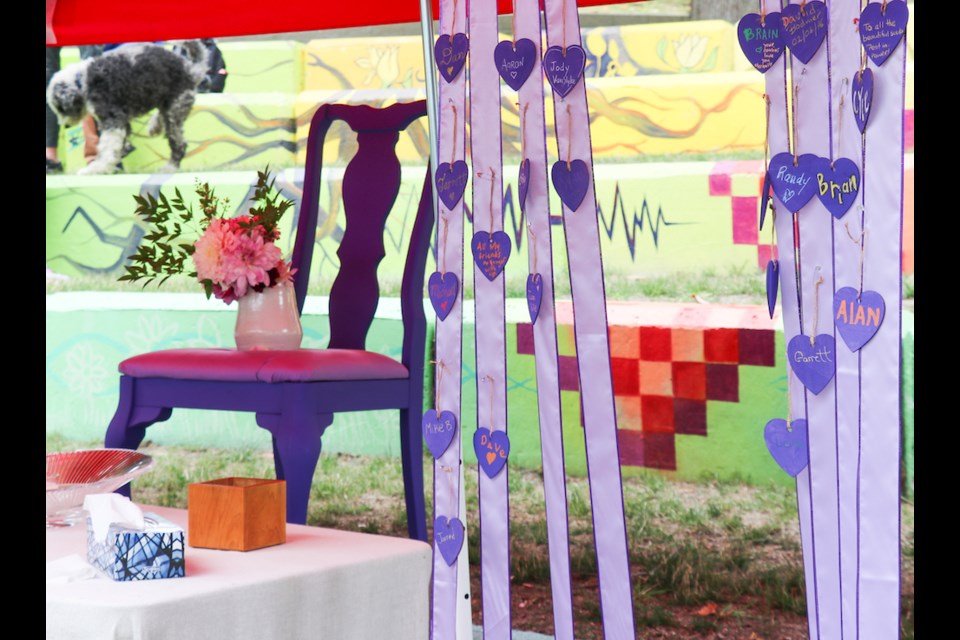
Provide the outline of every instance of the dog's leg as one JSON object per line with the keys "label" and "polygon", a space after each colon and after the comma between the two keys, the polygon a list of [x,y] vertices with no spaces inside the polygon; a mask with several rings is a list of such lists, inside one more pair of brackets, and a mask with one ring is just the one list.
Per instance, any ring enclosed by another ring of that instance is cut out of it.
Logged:
{"label": "dog's leg", "polygon": [[146,132],[149,137],[157,136],[163,133],[164,127],[163,119],[159,110],[155,111],[148,123]]}
{"label": "dog's leg", "polygon": [[184,137],[183,128],[185,121],[189,115],[195,100],[195,95],[192,91],[183,94],[173,101],[169,109],[162,111],[161,115],[169,144],[171,153],[170,161],[160,171],[173,172],[179,169],[181,162],[185,155],[187,145]]}
{"label": "dog's leg", "polygon": [[78,175],[112,174],[116,172],[117,166],[121,159],[126,132],[124,128],[105,128],[102,124],[98,145],[96,159],[86,166],[78,171]]}

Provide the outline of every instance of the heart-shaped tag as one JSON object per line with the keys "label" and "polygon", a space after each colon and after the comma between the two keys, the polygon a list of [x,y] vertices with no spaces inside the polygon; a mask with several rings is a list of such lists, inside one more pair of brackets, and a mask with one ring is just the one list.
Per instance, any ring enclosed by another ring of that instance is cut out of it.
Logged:
{"label": "heart-shaped tag", "polygon": [[446,450],[450,444],[456,432],[457,424],[456,416],[451,411],[440,411],[439,417],[435,409],[430,409],[424,415],[422,421],[422,428],[424,440],[434,458],[439,458]]}
{"label": "heart-shaped tag", "polygon": [[497,430],[491,432],[488,428],[480,427],[475,431],[473,440],[474,448],[480,466],[490,478],[495,477],[505,465],[510,451],[510,442],[506,432]]}
{"label": "heart-shaped tag", "polygon": [[527,301],[531,322],[535,324],[541,305],[543,289],[543,281],[540,273],[534,273],[527,276],[526,291]]}
{"label": "heart-shaped tag", "polygon": [[768,169],[771,185],[774,193],[791,212],[797,212],[815,195],[817,188],[815,177],[820,158],[814,154],[804,154],[799,156],[795,166],[793,154],[786,152],[776,154],[771,160]]}
{"label": "heart-shaped tag", "polygon": [[764,429],[764,439],[769,452],[780,467],[791,477],[796,477],[808,464],[808,436],[807,421],[803,419],[794,420],[788,425],[784,419],[773,419],[768,422]]}
{"label": "heart-shaped tag", "polygon": [[448,83],[455,79],[464,66],[469,49],[469,42],[467,36],[463,33],[457,33],[452,37],[446,34],[439,36],[434,46],[435,60],[441,74]]}
{"label": "heart-shaped tag", "polygon": [[435,181],[439,197],[450,211],[454,208],[464,193],[469,173],[468,167],[465,161],[457,160],[452,165],[446,161],[438,166]]}
{"label": "heart-shaped tag", "polygon": [[738,37],[740,46],[745,56],[758,71],[765,72],[773,66],[784,51],[784,44],[781,34],[782,25],[780,12],[772,12],[763,17],[755,13],[749,13],[743,16],[738,24]]}
{"label": "heart-shaped tag", "polygon": [[462,522],[456,517],[448,519],[444,516],[439,516],[435,519],[434,528],[434,541],[444,560],[451,567],[456,561],[463,543],[464,537],[464,528]]}
{"label": "heart-shaped tag", "polygon": [[797,4],[788,4],[782,9],[781,20],[783,27],[783,40],[794,56],[805,64],[809,63],[824,41],[827,31],[827,10],[825,4],[818,0]]}
{"label": "heart-shaped tag", "polygon": [[494,58],[499,74],[503,79],[513,90],[518,91],[530,75],[535,65],[537,58],[537,51],[535,45],[531,39],[521,38],[515,42],[508,40],[499,42],[494,49]]}
{"label": "heart-shaped tag", "polygon": [[857,289],[850,287],[843,287],[836,292],[834,298],[834,314],[835,324],[840,335],[851,351],[856,352],[868,342],[877,332],[885,316],[885,303],[883,297],[876,291],[866,290],[858,295]]}
{"label": "heart-shaped tag", "polygon": [[797,377],[806,388],[816,394],[823,390],[834,376],[836,364],[835,355],[835,340],[831,334],[818,334],[812,342],[809,336],[801,334],[790,339],[788,346],[788,360]]}
{"label": "heart-shaped tag", "polygon": [[852,91],[852,107],[856,123],[861,133],[865,131],[870,112],[874,89],[874,81],[872,69],[863,69],[853,74]]}
{"label": "heart-shaped tag", "polygon": [[530,176],[530,159],[525,159],[520,163],[518,179],[518,183],[520,207],[521,211],[525,211],[525,202],[528,191]]}
{"label": "heart-shaped tag", "polygon": [[458,297],[459,283],[456,274],[449,272],[445,273],[435,272],[429,277],[428,284],[428,295],[433,307],[437,314],[438,318],[442,321],[449,315]]}
{"label": "heart-shaped tag", "polygon": [[767,211],[769,207],[770,200],[770,196],[772,192],[772,185],[769,172],[767,170],[764,174],[764,179],[761,191],[761,195],[759,217],[759,229],[762,231]]}
{"label": "heart-shaped tag", "polygon": [[771,319],[773,318],[777,299],[779,284],[779,265],[778,260],[769,260],[766,269],[766,292],[768,305],[769,315]]}
{"label": "heart-shaped tag", "polygon": [[472,250],[475,262],[483,275],[492,282],[498,277],[503,270],[511,252],[511,242],[509,236],[504,231],[496,231],[492,233],[481,231],[474,233],[472,241]]}
{"label": "heart-shaped tag", "polygon": [[860,181],[860,174],[857,164],[848,158],[837,158],[832,165],[828,158],[818,158],[816,174],[818,198],[831,213],[835,219],[840,219],[850,208],[853,204],[859,191]]}
{"label": "heart-shaped tag", "polygon": [[584,72],[586,60],[586,55],[584,49],[578,45],[570,45],[565,48],[558,46],[549,47],[543,55],[543,69],[548,81],[555,92],[563,99],[578,83]]}
{"label": "heart-shaped tag", "polygon": [[865,7],[860,16],[858,27],[860,38],[866,54],[877,66],[882,65],[895,49],[905,34],[909,15],[907,3],[900,0],[892,0],[886,3],[872,2]]}
{"label": "heart-shaped tag", "polygon": [[590,173],[586,163],[578,159],[573,161],[569,164],[564,161],[558,161],[553,164],[551,171],[551,176],[555,189],[561,200],[570,210],[575,212],[583,201],[589,185]]}

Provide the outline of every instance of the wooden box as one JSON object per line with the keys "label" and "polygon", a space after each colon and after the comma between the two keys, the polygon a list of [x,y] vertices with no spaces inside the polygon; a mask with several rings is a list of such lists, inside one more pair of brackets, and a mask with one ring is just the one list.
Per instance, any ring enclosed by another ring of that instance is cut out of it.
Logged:
{"label": "wooden box", "polygon": [[251,478],[229,477],[188,485],[188,544],[192,547],[247,551],[283,543],[286,539],[286,481]]}

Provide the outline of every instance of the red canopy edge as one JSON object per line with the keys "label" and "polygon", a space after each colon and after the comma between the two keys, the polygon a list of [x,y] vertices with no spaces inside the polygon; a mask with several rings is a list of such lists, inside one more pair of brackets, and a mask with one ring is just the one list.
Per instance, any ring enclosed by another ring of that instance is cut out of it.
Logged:
{"label": "red canopy edge", "polygon": [[[252,2],[248,0],[47,0],[47,46],[67,46],[110,43],[228,37],[420,22],[419,0],[369,0],[365,1],[287,0],[275,5],[265,1]],[[618,4],[625,0],[576,0],[579,7]],[[510,14],[513,9],[511,0],[498,0],[498,14]],[[438,16],[438,0],[433,0],[434,19]]]}

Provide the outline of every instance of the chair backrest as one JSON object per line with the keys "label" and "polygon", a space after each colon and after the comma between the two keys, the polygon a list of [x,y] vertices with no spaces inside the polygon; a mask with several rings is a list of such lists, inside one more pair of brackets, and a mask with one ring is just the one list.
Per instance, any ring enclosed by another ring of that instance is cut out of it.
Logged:
{"label": "chair backrest", "polygon": [[[303,190],[291,266],[296,269],[295,286],[299,310],[303,309],[316,233],[325,135],[334,120],[342,120],[357,134],[358,150],[345,169],[342,190],[346,227],[337,252],[341,267],[331,289],[329,306],[330,336],[329,348],[363,349],[379,300],[378,266],[385,255],[383,237],[386,221],[399,193],[401,171],[395,148],[400,132],[417,119],[426,115],[426,101],[421,100],[410,103],[398,103],[385,108],[376,108],[365,105],[326,104],[319,107],[312,118],[308,138]],[[401,286],[401,307],[404,329],[402,361],[408,368],[421,362],[425,345],[426,319],[423,308],[423,288],[425,267],[434,220],[432,182],[428,163],[416,219],[412,227]],[[411,375],[423,374],[412,370]]]}

